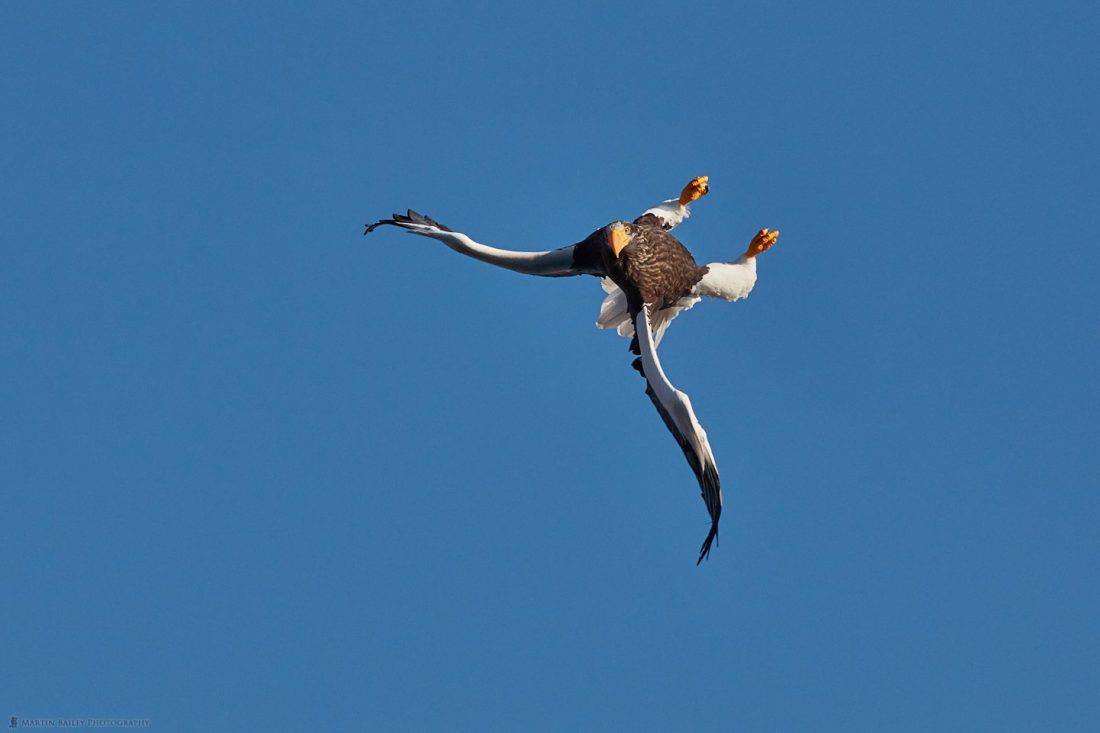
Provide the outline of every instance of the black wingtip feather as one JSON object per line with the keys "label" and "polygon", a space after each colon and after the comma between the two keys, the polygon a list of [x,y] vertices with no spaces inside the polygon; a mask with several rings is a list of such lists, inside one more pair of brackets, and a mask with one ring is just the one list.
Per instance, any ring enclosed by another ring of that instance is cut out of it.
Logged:
{"label": "black wingtip feather", "polygon": [[718,529],[718,520],[712,521],[710,530],[704,542],[701,547],[699,557],[697,560],[697,566],[699,566],[704,559],[709,559],[712,543],[717,539]]}
{"label": "black wingtip feather", "polygon": [[[703,486],[704,490],[701,494],[706,505],[712,521],[710,530],[700,550],[700,555],[697,561],[697,566],[705,559],[709,558],[712,543],[716,541],[719,523],[722,511],[720,500],[721,493],[720,482],[716,467],[708,462],[704,469],[700,478],[700,482]],[[719,502],[708,501],[708,491],[711,497],[719,498]]]}
{"label": "black wingtip feather", "polygon": [[394,213],[390,219],[383,219],[373,223],[365,225],[364,235],[368,234],[383,225],[392,225],[400,227],[406,224],[416,224],[432,226],[444,231],[450,232],[454,230],[434,220],[411,209],[408,209],[405,215]]}

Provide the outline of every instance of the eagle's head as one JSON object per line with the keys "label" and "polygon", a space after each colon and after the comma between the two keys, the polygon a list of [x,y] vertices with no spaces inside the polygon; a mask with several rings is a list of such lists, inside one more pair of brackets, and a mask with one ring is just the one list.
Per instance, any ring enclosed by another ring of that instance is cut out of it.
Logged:
{"label": "eagle's head", "polygon": [[617,221],[607,226],[607,242],[615,257],[618,258],[621,252],[630,242],[632,235],[630,229],[630,225],[622,221]]}

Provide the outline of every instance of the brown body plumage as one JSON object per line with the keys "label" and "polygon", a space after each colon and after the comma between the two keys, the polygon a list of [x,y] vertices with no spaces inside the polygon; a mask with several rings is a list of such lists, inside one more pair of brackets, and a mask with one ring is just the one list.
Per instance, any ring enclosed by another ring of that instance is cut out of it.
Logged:
{"label": "brown body plumage", "polygon": [[659,226],[633,224],[626,227],[630,237],[629,244],[621,251],[617,267],[612,270],[611,277],[629,296],[630,290],[636,290],[641,302],[652,306],[654,311],[673,305],[689,293],[708,270],[703,267],[699,267],[690,252],[671,234]]}
{"label": "brown body plumage", "polygon": [[[672,235],[649,217],[641,217],[632,224],[616,223],[598,230],[576,246],[574,253],[575,266],[581,270],[608,277],[625,292],[631,315],[636,315],[644,304],[650,305],[652,313],[673,305],[688,294],[708,270],[698,265],[689,251]],[[616,227],[624,231],[628,243],[617,254],[609,242],[609,233]]]}

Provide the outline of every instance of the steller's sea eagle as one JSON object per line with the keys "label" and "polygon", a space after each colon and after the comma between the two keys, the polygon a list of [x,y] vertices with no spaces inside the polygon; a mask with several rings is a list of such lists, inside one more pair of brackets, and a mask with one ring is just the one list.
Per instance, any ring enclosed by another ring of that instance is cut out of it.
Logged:
{"label": "steller's sea eagle", "polygon": [[698,266],[690,252],[669,232],[690,216],[689,205],[709,192],[708,178],[702,175],[689,182],[678,197],[656,205],[631,222],[616,221],[598,229],[577,244],[549,251],[512,251],[482,244],[412,210],[366,225],[366,234],[385,224],[440,241],[457,252],[494,265],[525,274],[554,277],[580,275],[600,276],[606,294],[596,323],[599,328],[615,328],[620,335],[631,338],[631,351],[638,356],[631,365],[645,377],[647,394],[678,443],[698,481],[712,523],[700,550],[697,564],[707,557],[717,535],[722,506],[721,486],[713,451],[686,394],[673,386],[664,373],[656,349],[670,322],[681,312],[694,306],[705,296],[734,301],[747,297],[756,283],[756,257],[777,243],[778,230],[761,229],[752,239],[746,251],[736,261]]}

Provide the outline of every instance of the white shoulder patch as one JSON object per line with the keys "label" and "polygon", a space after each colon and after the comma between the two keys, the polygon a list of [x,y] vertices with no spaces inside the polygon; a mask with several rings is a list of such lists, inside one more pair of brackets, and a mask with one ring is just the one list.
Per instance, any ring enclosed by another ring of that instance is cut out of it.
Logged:
{"label": "white shoulder patch", "polygon": [[724,299],[728,301],[735,301],[747,297],[754,287],[757,277],[755,258],[747,258],[743,257],[734,263],[707,263],[708,271],[696,286],[693,292],[697,295]]}
{"label": "white shoulder patch", "polygon": [[690,212],[687,207],[680,204],[677,199],[672,199],[664,201],[660,204],[645,211],[642,216],[649,214],[653,214],[659,219],[669,228],[677,226],[690,216]]}

